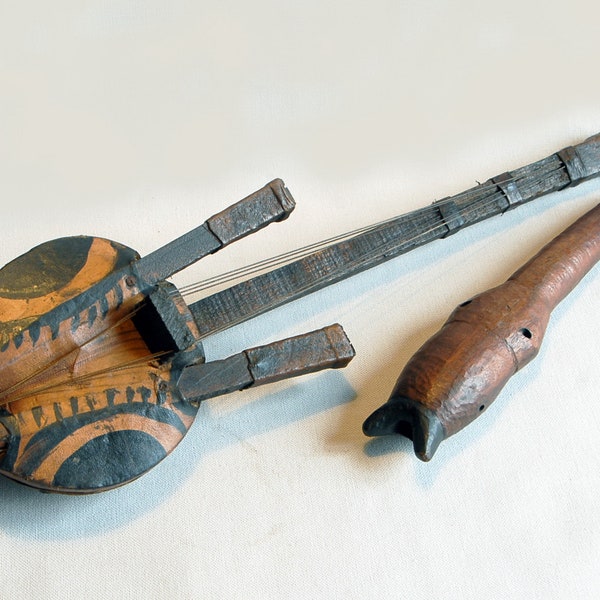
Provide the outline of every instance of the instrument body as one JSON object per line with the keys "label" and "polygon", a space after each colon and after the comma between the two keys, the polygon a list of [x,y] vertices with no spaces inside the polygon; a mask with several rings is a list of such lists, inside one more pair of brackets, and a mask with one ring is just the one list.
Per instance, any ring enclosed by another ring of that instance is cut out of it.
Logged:
{"label": "instrument body", "polygon": [[126,246],[100,238],[83,236],[46,242],[0,269],[0,472],[16,481],[48,491],[75,494],[99,492],[128,483],[152,468],[175,448],[192,425],[201,399],[323,369],[344,367],[354,356],[354,350],[339,324],[246,351],[229,359],[239,370],[222,369],[221,377],[207,382],[223,361],[206,362],[197,322],[176,288],[162,279],[207,254],[272,222],[286,218],[294,204],[281,180],[277,180],[210,219],[203,225],[144,258]]}
{"label": "instrument body", "polygon": [[600,259],[600,206],[599,204],[546,246],[502,285],[476,296],[457,307],[438,333],[428,340],[407,363],[399,377],[389,401],[367,419],[363,428],[367,435],[403,434],[412,439],[417,457],[429,461],[442,440],[454,434],[473,421],[493,402],[508,380],[538,354],[552,311],[574,288],[584,276]]}
{"label": "instrument body", "polygon": [[[4,475],[43,489],[80,493],[111,488],[138,477],[171,452],[181,440],[193,422],[197,409],[195,405],[183,402],[173,382],[172,360],[146,359],[153,354],[132,320],[122,318],[143,303],[143,295],[130,299],[128,308],[125,298],[110,312],[108,300],[101,309],[98,299],[89,306],[83,326],[79,317],[65,321],[75,336],[84,326],[93,327],[95,320],[103,320],[103,332],[76,349],[63,355],[49,367],[15,388],[1,408],[0,423],[8,434],[7,448],[0,467]],[[5,339],[37,318],[41,307],[47,312],[84,293],[139,258],[133,250],[103,239],[81,237],[56,240],[39,246],[0,270],[1,301],[5,307],[1,314],[0,333],[6,352],[18,345],[8,345]],[[184,320],[190,333],[196,336],[193,319]],[[19,347],[32,342],[30,338],[25,338]],[[154,327],[160,326],[160,322],[154,318]]]}

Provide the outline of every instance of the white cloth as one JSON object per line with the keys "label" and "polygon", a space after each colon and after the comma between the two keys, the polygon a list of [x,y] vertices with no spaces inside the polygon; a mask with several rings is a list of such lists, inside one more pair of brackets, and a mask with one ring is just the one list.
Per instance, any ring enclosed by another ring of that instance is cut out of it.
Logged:
{"label": "white cloth", "polygon": [[[206,341],[209,358],[221,358],[242,349],[337,322],[342,322],[358,353],[349,367],[206,402],[185,442],[152,472],[124,488],[96,496],[75,498],[40,494],[6,480],[0,482],[1,597],[14,599],[147,598],[233,598],[596,599],[600,589],[600,496],[599,317],[600,272],[597,267],[553,315],[541,355],[511,381],[493,407],[470,427],[444,443],[430,464],[418,462],[404,438],[367,441],[360,430],[364,418],[386,400],[403,365],[460,301],[499,283],[570,222],[598,202],[599,183],[591,182],[504,214]],[[328,1],[278,2],[101,1],[6,4],[0,8],[0,194],[3,209],[0,262],[5,263],[49,238],[90,233],[119,241],[147,254],[278,175],[286,181],[298,204],[294,215],[176,276],[179,285],[429,204],[497,174],[537,160],[600,130],[597,2],[449,2]]]}

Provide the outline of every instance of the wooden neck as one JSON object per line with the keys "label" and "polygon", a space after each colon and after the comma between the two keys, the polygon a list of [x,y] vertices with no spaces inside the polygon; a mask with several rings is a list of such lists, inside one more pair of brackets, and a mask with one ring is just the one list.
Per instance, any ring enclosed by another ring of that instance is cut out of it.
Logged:
{"label": "wooden neck", "polygon": [[600,134],[574,147],[568,147],[546,158],[516,170],[502,174],[466,191],[380,225],[354,237],[327,247],[286,265],[238,284],[192,304],[190,308],[198,322],[202,338],[218,332],[353,275],[437,239],[446,237],[462,229],[542,196],[580,183],[600,174]]}

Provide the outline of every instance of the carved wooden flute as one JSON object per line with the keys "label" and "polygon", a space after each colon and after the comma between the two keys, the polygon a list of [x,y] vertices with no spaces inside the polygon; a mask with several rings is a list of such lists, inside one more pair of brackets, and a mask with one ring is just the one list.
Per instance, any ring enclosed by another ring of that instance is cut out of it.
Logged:
{"label": "carved wooden flute", "polygon": [[500,286],[476,296],[458,306],[438,333],[428,340],[405,366],[387,403],[375,411],[365,422],[363,428],[366,435],[375,436],[398,433],[412,439],[416,455],[424,461],[430,460],[441,442],[473,421],[492,403],[511,376],[532,360],[538,353],[552,311],[574,288],[600,258],[600,203],[558,236]]}

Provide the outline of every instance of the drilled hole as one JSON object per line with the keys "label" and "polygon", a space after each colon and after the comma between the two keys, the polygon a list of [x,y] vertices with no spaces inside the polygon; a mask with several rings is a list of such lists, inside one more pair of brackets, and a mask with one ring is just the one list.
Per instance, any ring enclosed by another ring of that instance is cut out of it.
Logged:
{"label": "drilled hole", "polygon": [[413,428],[411,423],[405,421],[401,421],[396,424],[395,432],[406,437],[412,441],[413,439]]}
{"label": "drilled hole", "polygon": [[484,406],[483,404],[479,406],[479,411],[482,412],[485,408],[485,404]]}
{"label": "drilled hole", "polygon": [[529,329],[525,328],[523,328],[518,331],[523,335],[523,336],[529,339],[533,338],[532,337],[532,333]]}

